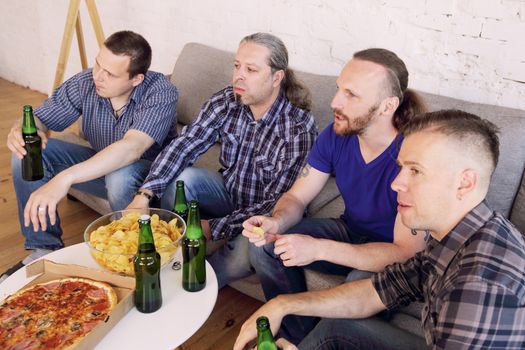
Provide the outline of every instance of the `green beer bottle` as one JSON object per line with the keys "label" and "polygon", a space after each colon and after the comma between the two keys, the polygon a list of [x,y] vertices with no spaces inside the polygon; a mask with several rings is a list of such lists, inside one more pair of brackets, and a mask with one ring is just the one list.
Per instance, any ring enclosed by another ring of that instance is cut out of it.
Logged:
{"label": "green beer bottle", "polygon": [[257,332],[257,350],[276,350],[278,349],[275,343],[270,327],[269,321],[267,317],[261,316],[256,320]]}
{"label": "green beer bottle", "polygon": [[182,243],[183,267],[182,285],[185,290],[192,292],[202,290],[206,284],[206,268],[205,263],[206,241],[201,227],[200,218],[198,207],[198,202],[193,199],[190,203],[186,233]]}
{"label": "green beer bottle", "polygon": [[182,218],[187,225],[188,213],[188,207],[186,199],[184,185],[184,181],[180,180],[176,182],[176,187],[175,200],[173,212],[174,212]]}
{"label": "green beer bottle", "polygon": [[138,311],[145,313],[150,313],[159,309],[162,304],[162,299],[160,277],[161,260],[160,255],[155,248],[153,236],[151,228],[149,215],[141,215],[139,219],[139,230],[138,249],[136,254],[133,259],[136,283],[135,294],[135,305]]}
{"label": "green beer bottle", "polygon": [[42,154],[41,145],[42,147],[41,137],[38,135],[36,125],[34,120],[32,106],[26,104],[23,108],[23,120],[22,133],[25,144],[26,155],[22,158],[22,178],[26,181],[34,181],[42,179],[44,175],[42,160]]}

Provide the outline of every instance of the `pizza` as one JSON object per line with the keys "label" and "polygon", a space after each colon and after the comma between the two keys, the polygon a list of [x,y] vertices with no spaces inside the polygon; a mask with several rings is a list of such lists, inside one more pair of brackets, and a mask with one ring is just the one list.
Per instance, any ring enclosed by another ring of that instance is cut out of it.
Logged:
{"label": "pizza", "polygon": [[74,347],[98,324],[105,321],[111,311],[117,303],[117,297],[114,290],[108,284],[87,279],[79,278],[64,278],[30,286],[21,290],[10,296],[0,305],[0,349],[18,350],[41,349],[70,349]]}

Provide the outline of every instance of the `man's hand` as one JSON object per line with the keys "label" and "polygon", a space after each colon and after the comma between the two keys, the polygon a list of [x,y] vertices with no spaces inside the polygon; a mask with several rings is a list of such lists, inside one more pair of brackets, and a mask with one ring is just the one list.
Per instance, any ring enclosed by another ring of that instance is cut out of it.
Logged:
{"label": "man's hand", "polygon": [[[9,149],[17,156],[17,158],[21,159],[25,156],[26,152],[25,147],[24,149],[25,144],[22,133],[21,121],[17,121],[13,126],[10,131],[8,135],[6,144]],[[47,135],[43,132],[39,130],[37,133],[41,137],[42,141],[42,148],[45,148],[48,140]]]}
{"label": "man's hand", "polygon": [[301,234],[287,234],[285,235],[278,235],[278,237],[274,244],[274,253],[280,257],[284,266],[302,266],[307,265],[319,259],[316,257],[319,250],[319,240],[310,236]]}
{"label": "man's hand", "polygon": [[208,220],[201,220],[201,229],[202,227],[203,234],[207,241],[210,241],[212,238],[211,229]]}
{"label": "man's hand", "polygon": [[69,176],[63,173],[60,173],[40,188],[32,193],[28,200],[24,209],[24,224],[27,228],[32,223],[35,233],[41,227],[42,231],[47,229],[47,215],[49,215],[50,222],[53,226],[56,221],[56,211],[58,203],[67,193],[71,186],[72,180]]}
{"label": "man's hand", "polygon": [[266,316],[269,320],[271,328],[272,334],[276,334],[285,315],[283,312],[284,309],[280,303],[280,296],[269,301],[260,308],[242,325],[241,330],[235,342],[233,349],[236,350],[243,350],[247,344],[257,336],[256,321],[259,316]]}
{"label": "man's hand", "polygon": [[287,350],[298,350],[298,349],[295,345],[291,343],[287,340],[283,338],[279,338],[275,342],[278,348],[278,349]]}
{"label": "man's hand", "polygon": [[141,195],[135,195],[132,201],[126,208],[127,209],[138,209],[145,210],[149,208],[149,201],[145,196]]}
{"label": "man's hand", "polygon": [[276,240],[278,236],[279,225],[278,220],[272,217],[262,216],[253,216],[243,222],[243,228],[242,234],[249,239],[250,242],[257,246],[262,246],[266,244],[270,243]]}

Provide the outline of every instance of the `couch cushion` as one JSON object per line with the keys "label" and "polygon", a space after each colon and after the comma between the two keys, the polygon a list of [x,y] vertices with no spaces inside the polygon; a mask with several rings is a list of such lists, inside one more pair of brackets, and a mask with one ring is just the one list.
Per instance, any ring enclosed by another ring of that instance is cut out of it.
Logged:
{"label": "couch cushion", "polygon": [[515,224],[519,231],[525,234],[525,174],[522,179],[520,187],[514,203],[514,205],[511,213],[510,220]]}
{"label": "couch cushion", "polygon": [[311,215],[316,218],[339,218],[343,214],[344,210],[344,201],[340,195],[336,197],[336,198],[329,202],[321,208],[314,214]]}
{"label": "couch cushion", "polygon": [[188,43],[184,47],[176,61],[170,81],[177,86],[179,93],[179,99],[177,107],[177,117],[179,122],[187,125],[196,119],[201,108],[206,101],[216,92],[231,84],[233,68],[234,54],[197,43]]}
{"label": "couch cushion", "polygon": [[420,319],[403,313],[396,313],[391,317],[390,323],[401,329],[411,333],[417,336],[424,338],[424,334],[422,326]]}
{"label": "couch cushion", "polygon": [[500,212],[507,217],[509,217],[523,174],[525,163],[525,132],[525,117],[506,117],[495,115],[485,117],[500,127],[500,156],[498,165],[493,175],[487,199],[492,208]]}
{"label": "couch cushion", "polygon": [[330,105],[336,91],[336,76],[314,74],[297,71],[297,77],[310,89],[312,100],[312,114],[314,115],[318,132],[321,132],[327,125],[333,121],[333,114]]}
{"label": "couch cushion", "polygon": [[[330,177],[328,181],[321,191],[312,201],[308,206],[307,210],[308,216],[314,216],[327,204],[333,200],[340,195],[340,194],[335,181],[335,177]],[[339,217],[342,212],[336,215],[331,217]]]}
{"label": "couch cushion", "polygon": [[500,212],[508,218],[522,177],[525,165],[525,125],[525,111],[521,110],[469,102],[447,97],[431,94],[421,93],[430,110],[447,109],[458,109],[478,115],[491,121],[500,127],[500,158],[498,166],[493,176],[487,199],[492,208]]}

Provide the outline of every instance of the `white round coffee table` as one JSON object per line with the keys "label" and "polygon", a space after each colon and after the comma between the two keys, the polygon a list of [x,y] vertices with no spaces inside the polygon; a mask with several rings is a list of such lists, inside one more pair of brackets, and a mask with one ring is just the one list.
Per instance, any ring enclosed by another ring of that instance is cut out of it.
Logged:
{"label": "white round coffee table", "polygon": [[[216,301],[218,290],[217,279],[212,267],[206,262],[207,285],[202,291],[190,293],[185,291],[182,287],[182,270],[175,271],[171,269],[171,262],[161,270],[161,279],[163,302],[161,309],[151,314],[143,314],[132,308],[97,345],[95,349],[173,349],[181,344],[194,334],[207,319],[212,311]],[[48,254],[44,258],[55,262],[80,265],[94,268],[102,269],[91,257],[88,246],[83,242]],[[27,278],[23,267],[0,284],[0,301],[11,294],[33,279],[33,277]],[[182,261],[180,248],[175,256],[175,260]]]}

